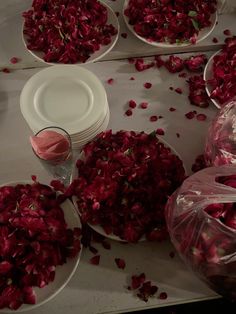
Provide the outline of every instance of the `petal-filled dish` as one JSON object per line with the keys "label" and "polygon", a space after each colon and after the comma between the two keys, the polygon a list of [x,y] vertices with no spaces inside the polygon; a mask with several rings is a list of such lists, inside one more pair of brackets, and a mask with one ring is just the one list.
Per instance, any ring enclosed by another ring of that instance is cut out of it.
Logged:
{"label": "petal-filled dish", "polygon": [[155,132],[148,134],[143,132],[125,131],[121,131],[114,133],[110,130],[102,133],[84,147],[81,158],[77,160],[73,183],[70,187],[83,222],[87,223],[91,226],[98,232],[112,239],[130,242],[136,242],[145,237],[149,240],[164,240],[167,236],[164,214],[164,208],[168,198],[177,187],[179,187],[185,178],[185,171],[181,159],[166,145],[159,140]]}
{"label": "petal-filled dish", "polygon": [[12,310],[22,311],[31,310],[38,306],[43,304],[51,299],[64,288],[77,268],[80,259],[81,247],[80,241],[81,233],[81,225],[79,217],[72,203],[64,198],[62,194],[57,193],[52,187],[36,182],[31,182],[25,181],[8,183],[0,186],[0,219],[1,223],[0,230],[0,273],[1,277],[0,290],[0,307],[5,312]]}
{"label": "petal-filled dish", "polygon": [[24,20],[23,31],[23,41],[29,52],[39,60],[50,64],[61,63],[68,64],[93,62],[101,58],[111,50],[118,39],[119,25],[118,19],[113,11],[108,5],[96,0],[35,0],[29,10],[23,13]]}
{"label": "petal-filled dish", "polygon": [[196,0],[187,2],[182,0],[172,1],[174,0],[162,0],[158,1],[146,0],[127,0],[124,2],[123,13],[124,19],[127,26],[133,34],[141,40],[151,45],[161,47],[174,47],[192,45],[206,38],[213,30],[216,24],[217,18],[217,0]]}

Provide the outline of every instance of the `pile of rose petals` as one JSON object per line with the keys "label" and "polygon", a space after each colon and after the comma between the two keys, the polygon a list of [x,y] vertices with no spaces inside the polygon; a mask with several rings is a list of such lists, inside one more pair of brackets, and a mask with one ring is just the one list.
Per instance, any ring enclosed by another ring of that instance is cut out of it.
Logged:
{"label": "pile of rose petals", "polygon": [[108,15],[107,8],[100,2],[96,0],[34,0],[31,9],[23,13],[24,21],[24,34],[27,38],[27,47],[29,50],[42,51],[44,55],[43,59],[47,62],[72,63],[83,63],[96,51],[100,49],[101,45],[107,45],[111,43],[112,38],[117,32],[113,25],[107,23]]}
{"label": "pile of rose petals", "polygon": [[127,16],[129,20],[129,24],[133,26],[135,32],[140,36],[151,42],[155,42],[175,44],[188,43],[195,43],[200,30],[205,28],[211,26],[211,15],[216,12],[217,0],[201,0],[187,1],[180,0],[176,1],[168,0],[155,1],[149,0],[129,0],[127,7],[124,12],[125,16]]}
{"label": "pile of rose petals", "polygon": [[185,173],[182,162],[174,153],[157,138],[156,133],[147,134],[143,132],[137,133],[133,131],[121,131],[114,133],[110,130],[100,134],[97,138],[86,145],[83,151],[83,157],[77,161],[78,178],[74,180],[70,189],[71,193],[77,197],[77,205],[83,222],[101,226],[104,230],[106,234],[113,234],[128,242],[136,242],[144,235],[151,240],[162,240],[167,237],[164,215],[164,208],[168,198],[177,187],[182,183],[185,178]]}
{"label": "pile of rose petals", "polygon": [[57,194],[51,187],[35,182],[31,184],[18,184],[14,186],[4,186],[0,187],[0,271],[1,278],[0,287],[0,308],[6,307],[16,310],[23,304],[36,304],[36,296],[32,287],[38,287],[42,288],[54,280],[56,266],[66,263],[68,258],[75,257],[80,250],[80,228],[68,229],[61,206],[64,198]]}
{"label": "pile of rose petals", "polygon": [[226,38],[224,47],[219,53],[215,55],[213,59],[212,72],[212,78],[207,81],[211,89],[210,97],[214,99],[218,102],[220,106],[222,106],[232,99],[236,94],[236,36],[230,38]]}

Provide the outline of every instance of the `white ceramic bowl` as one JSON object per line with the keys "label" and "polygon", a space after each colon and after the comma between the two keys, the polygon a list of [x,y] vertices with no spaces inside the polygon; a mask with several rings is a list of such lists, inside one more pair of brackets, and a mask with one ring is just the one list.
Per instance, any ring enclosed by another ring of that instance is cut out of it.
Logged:
{"label": "white ceramic bowl", "polygon": [[[137,38],[146,43],[153,46],[161,48],[173,48],[184,47],[192,45],[190,42],[188,43],[173,44],[169,43],[151,41],[137,34],[134,29],[132,25],[129,24],[129,19],[124,13],[125,10],[128,6],[129,0],[125,0],[124,3],[123,8],[123,12],[122,10],[124,20],[128,28]],[[205,28],[200,31],[197,37],[196,43],[198,43],[208,37],[214,29],[216,25],[217,19],[217,12],[215,12],[211,17],[211,26]]]}
{"label": "white ceramic bowl", "polygon": [[[117,34],[113,36],[112,35],[112,40],[110,44],[106,45],[102,45],[99,50],[95,52],[84,62],[78,62],[74,64],[86,64],[94,62],[99,60],[102,58],[112,50],[116,43],[119,37],[119,33],[120,29],[119,22],[117,17],[113,10],[105,3],[101,1],[102,5],[106,7],[108,12],[108,17],[107,24],[112,24],[117,30]],[[27,37],[23,32],[24,28],[24,24],[23,23],[22,32],[22,37],[23,43],[28,52],[38,60],[46,64],[51,65],[61,64],[63,63],[51,62],[47,62],[43,59],[44,53],[40,51],[33,51],[28,49],[27,46]]]}
{"label": "white ceramic bowl", "polygon": [[[27,311],[30,311],[44,304],[49,301],[57,295],[67,284],[72,277],[76,270],[80,260],[82,249],[82,244],[81,249],[78,255],[74,258],[68,258],[66,263],[62,265],[57,266],[56,268],[54,281],[42,288],[34,287],[33,288],[36,294],[36,304],[31,305],[27,304],[23,304],[19,309],[14,311],[9,309],[1,309],[0,312],[7,313],[15,313]],[[66,200],[61,206],[64,212],[65,221],[70,229],[77,227],[81,229],[81,224],[79,216],[77,211],[70,200]],[[32,181],[22,181],[16,182],[11,182],[5,183],[0,185],[0,187],[5,186],[14,186],[18,184],[32,184]]]}

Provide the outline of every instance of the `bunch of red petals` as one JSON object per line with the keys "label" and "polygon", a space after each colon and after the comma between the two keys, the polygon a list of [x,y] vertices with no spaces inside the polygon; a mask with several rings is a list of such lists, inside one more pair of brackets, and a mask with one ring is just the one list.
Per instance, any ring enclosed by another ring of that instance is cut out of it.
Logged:
{"label": "bunch of red petals", "polygon": [[189,97],[188,95],[191,104],[192,104],[199,107],[204,108],[209,106],[209,98],[206,92],[205,87],[205,82],[202,75],[197,75],[190,77],[187,81],[187,82],[189,85]]}
{"label": "bunch of red petals", "polygon": [[211,88],[211,92],[210,97],[214,99],[222,106],[230,100],[236,95],[236,69],[235,71],[236,65],[236,36],[230,38],[226,38],[224,47],[219,54],[215,55],[213,59],[212,72],[212,78],[207,82]]}
{"label": "bunch of red petals", "polygon": [[[157,239],[161,239],[167,236],[164,215],[164,208],[168,198],[177,187],[181,184],[185,177],[185,173],[182,162],[177,156],[156,137],[156,133],[147,134],[143,132],[137,133],[133,131],[121,131],[114,133],[110,130],[100,134],[97,138],[86,145],[83,150],[84,156],[77,161],[78,175],[78,179],[73,182],[73,193],[77,198],[77,203],[81,216],[83,222],[102,226],[104,230],[107,234],[114,234],[123,240],[130,242],[137,242],[141,237],[146,235],[148,239],[150,233],[154,230],[158,234]],[[154,235],[150,235],[152,240]]]}
{"label": "bunch of red petals", "polygon": [[1,277],[0,288],[0,308],[8,307],[15,310],[19,308],[23,303],[32,304],[36,303],[36,297],[32,287],[36,286],[41,288],[54,280],[56,266],[66,263],[67,258],[76,256],[80,249],[80,229],[76,228],[73,230],[69,229],[68,230],[63,211],[60,206],[61,202],[60,196],[51,187],[35,182],[32,184],[18,184],[15,186],[6,186],[0,187],[0,273]]}
{"label": "bunch of red petals", "polygon": [[101,45],[108,45],[111,41],[111,37],[117,33],[117,31],[112,24],[107,24],[108,13],[106,7],[96,0],[34,0],[31,9],[23,13],[24,21],[24,33],[27,38],[27,47],[29,50],[42,51],[44,60],[48,62],[71,63],[84,62],[96,51],[100,49]]}
{"label": "bunch of red petals", "polygon": [[162,42],[167,42],[171,44],[180,43],[195,43],[200,30],[211,25],[211,15],[216,12],[216,8],[217,0],[196,0],[189,2],[181,0],[176,1],[168,0],[155,1],[149,0],[129,0],[127,8],[125,9],[124,14],[128,17],[130,26],[132,25],[136,33],[149,41]]}

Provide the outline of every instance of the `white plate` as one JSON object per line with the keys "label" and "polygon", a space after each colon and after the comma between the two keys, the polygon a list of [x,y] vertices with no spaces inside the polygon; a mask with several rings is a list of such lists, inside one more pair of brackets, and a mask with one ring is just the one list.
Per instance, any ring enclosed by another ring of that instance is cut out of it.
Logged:
{"label": "white plate", "polygon": [[[7,313],[20,312],[32,310],[44,304],[49,301],[53,298],[65,287],[72,277],[76,270],[80,260],[82,249],[82,243],[81,245],[81,250],[75,258],[68,258],[66,263],[62,265],[56,266],[55,277],[54,281],[42,288],[34,287],[33,288],[36,294],[36,304],[32,305],[24,304],[16,311],[8,309],[1,309],[0,312]],[[73,205],[70,200],[66,200],[61,206],[64,212],[65,221],[70,229],[76,228],[74,227],[82,228],[79,216],[77,211]],[[11,182],[5,183],[0,186],[14,186],[17,184],[32,184],[32,181],[22,181],[18,182]]]}
{"label": "white plate", "polygon": [[[190,43],[170,44],[171,43],[157,42],[148,40],[145,38],[137,34],[134,29],[132,25],[129,24],[129,19],[124,13],[125,10],[128,6],[129,0],[125,0],[124,2],[123,9],[122,11],[124,20],[128,28],[137,38],[146,43],[153,46],[163,48],[186,47],[185,46],[193,45]],[[217,19],[217,12],[215,12],[211,17],[211,26],[205,28],[200,31],[197,37],[196,43],[198,43],[208,37],[214,29],[216,25]]]}
{"label": "white plate", "polygon": [[213,63],[213,59],[216,55],[220,54],[221,50],[213,54],[209,59],[206,65],[204,70],[203,77],[206,83],[205,86],[206,91],[211,100],[218,109],[221,109],[221,105],[219,104],[217,100],[210,97],[212,88],[211,87],[208,82],[208,80],[212,79],[213,73],[212,69]]}
{"label": "white plate", "polygon": [[[116,28],[117,32],[117,34],[113,36],[112,37],[111,43],[107,45],[102,45],[99,50],[93,53],[84,63],[80,62],[74,63],[77,64],[86,64],[91,63],[97,61],[102,58],[112,50],[116,43],[119,37],[119,33],[120,29],[119,22],[117,17],[113,10],[105,3],[101,1],[99,2],[103,3],[101,4],[107,8],[108,16],[107,24],[111,24]],[[33,51],[28,49],[27,46],[27,37],[23,32],[24,28],[24,24],[23,23],[22,32],[22,38],[24,45],[29,53],[34,56],[37,60],[47,64],[50,65],[55,65],[60,63],[52,62],[48,62],[44,61],[43,57],[44,53],[39,51]]]}
{"label": "white plate", "polygon": [[[112,233],[110,234],[105,233],[104,229],[99,225],[95,225],[88,223],[89,226],[95,231],[103,236],[112,240],[115,240],[121,242],[126,242],[128,241],[124,240]],[[165,146],[170,148],[173,154],[177,155],[181,160],[182,160],[180,156],[175,149],[164,140],[162,138],[158,137],[159,141],[163,143]],[[77,170],[76,163],[75,166],[73,168],[71,178],[71,182],[75,179],[77,178]],[[80,213],[79,208],[77,204],[77,197],[73,195],[72,200],[74,205],[77,209],[80,215]],[[84,154],[82,150],[81,152],[76,160],[80,159],[84,160]],[[139,241],[144,241],[146,240],[145,236],[142,236]],[[186,174],[186,169],[183,164],[183,166]]]}
{"label": "white plate", "polygon": [[22,114],[32,130],[36,132],[45,127],[50,126],[59,126],[63,128],[70,134],[78,133],[90,128],[100,119],[103,117],[107,110],[107,98],[105,89],[101,82],[94,74],[83,67],[72,65],[56,65],[42,70],[34,75],[28,80],[23,89],[20,96],[20,103]]}

